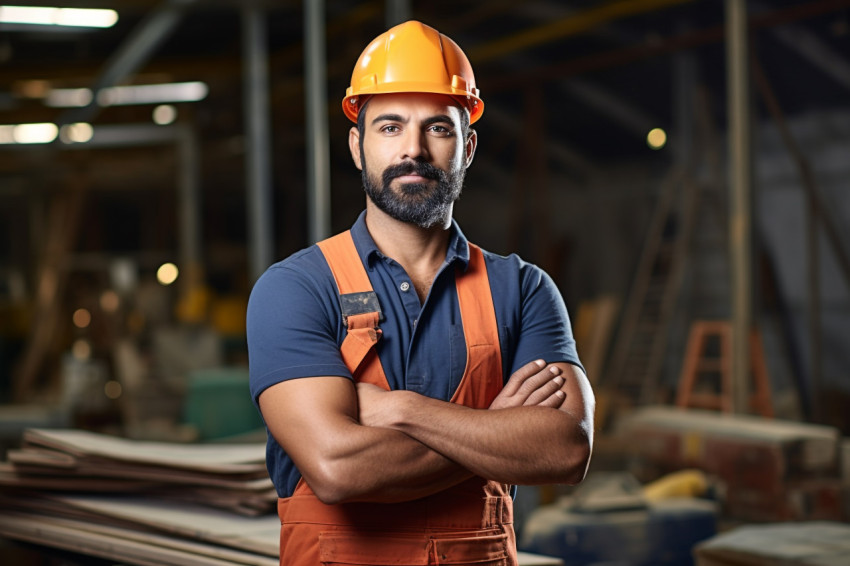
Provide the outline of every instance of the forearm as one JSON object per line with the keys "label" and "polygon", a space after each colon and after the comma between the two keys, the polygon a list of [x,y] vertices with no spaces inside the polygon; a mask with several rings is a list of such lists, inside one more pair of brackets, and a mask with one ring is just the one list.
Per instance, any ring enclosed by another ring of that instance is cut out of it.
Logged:
{"label": "forearm", "polygon": [[422,397],[410,392],[398,392],[396,419],[391,426],[428,446],[480,476],[500,482],[529,485],[547,483],[577,483],[584,477],[592,443],[592,430],[588,430],[580,418],[561,410],[544,407],[519,407],[496,410],[478,410]]}
{"label": "forearm", "polygon": [[285,381],[266,390],[259,398],[260,408],[270,432],[292,460],[304,479],[322,501],[329,503],[348,501],[377,501],[386,502],[411,500],[440,491],[469,477],[470,473],[418,441],[398,431],[361,425],[357,417],[357,397],[352,382],[345,378],[323,377]]}
{"label": "forearm", "polygon": [[538,360],[514,373],[500,394],[487,410],[474,409],[425,397],[409,391],[387,392],[371,386],[358,385],[358,394],[361,400],[360,419],[364,424],[399,431],[417,440],[477,475],[500,482],[520,484],[577,483],[584,477],[592,450],[594,397],[586,377],[580,368],[564,363],[546,365]]}
{"label": "forearm", "polygon": [[402,432],[384,428],[367,427],[352,421],[336,439],[328,439],[319,449],[321,456],[319,469],[305,469],[302,474],[324,502],[333,503],[360,501],[387,502],[407,501],[424,497],[448,488],[472,476],[471,472],[461,467],[443,455]]}

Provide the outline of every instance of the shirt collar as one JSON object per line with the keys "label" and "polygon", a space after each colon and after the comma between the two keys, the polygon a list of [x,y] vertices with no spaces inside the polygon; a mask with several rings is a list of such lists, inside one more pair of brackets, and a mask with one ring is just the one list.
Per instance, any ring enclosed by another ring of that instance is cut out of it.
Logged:
{"label": "shirt collar", "polygon": [[[361,261],[368,269],[372,269],[375,261],[383,256],[377,247],[365,224],[366,211],[363,210],[351,228],[351,233]],[[456,221],[452,218],[450,229],[450,235],[446,260],[446,264],[451,264],[457,261],[465,271],[469,261],[469,254],[468,241],[460,229]]]}

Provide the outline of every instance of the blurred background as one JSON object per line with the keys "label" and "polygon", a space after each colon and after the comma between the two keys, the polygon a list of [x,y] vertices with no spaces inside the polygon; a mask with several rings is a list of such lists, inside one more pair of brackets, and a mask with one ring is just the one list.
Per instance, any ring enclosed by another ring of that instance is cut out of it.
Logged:
{"label": "blurred background", "polygon": [[[58,0],[28,23],[20,14],[41,3],[18,0],[20,8],[0,6],[0,431],[7,447],[29,426],[75,427],[140,439],[201,441],[250,432],[260,424],[248,397],[244,313],[252,283],[269,264],[351,225],[365,204],[359,177],[346,147],[349,123],[339,107],[355,61],[369,41],[395,23],[413,18],[435,27],[458,42],[472,63],[486,111],[475,127],[480,144],[455,215],[469,240],[500,254],[516,253],[550,272],[567,302],[583,362],[597,394],[598,467],[621,468],[625,448],[605,435],[625,413],[647,406],[678,406],[832,427],[840,437],[850,435],[850,110],[850,1],[846,0],[544,0],[514,1]],[[92,20],[62,8],[98,8]]]}

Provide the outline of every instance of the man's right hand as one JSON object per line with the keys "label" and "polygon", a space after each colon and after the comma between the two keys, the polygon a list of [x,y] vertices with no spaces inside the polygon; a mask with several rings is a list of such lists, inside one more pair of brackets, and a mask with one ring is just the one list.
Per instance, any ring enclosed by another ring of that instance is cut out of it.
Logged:
{"label": "man's right hand", "polygon": [[511,375],[508,382],[490,405],[488,409],[500,409],[523,406],[536,406],[560,408],[567,396],[561,389],[565,381],[560,368],[554,365],[548,365],[542,360],[537,360],[527,364]]}

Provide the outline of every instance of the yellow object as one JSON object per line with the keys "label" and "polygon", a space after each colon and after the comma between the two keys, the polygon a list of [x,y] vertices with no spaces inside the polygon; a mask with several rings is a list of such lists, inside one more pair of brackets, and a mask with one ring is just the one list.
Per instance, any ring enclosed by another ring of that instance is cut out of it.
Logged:
{"label": "yellow object", "polygon": [[656,501],[676,497],[698,497],[705,494],[708,488],[708,480],[706,476],[701,470],[689,469],[669,474],[655,481],[644,486],[643,491],[647,500],[652,501]]}
{"label": "yellow object", "polygon": [[181,293],[176,306],[176,315],[178,320],[183,323],[190,324],[199,324],[207,322],[209,309],[212,299],[212,292],[206,287],[202,285],[198,285],[187,289]]}
{"label": "yellow object", "polygon": [[370,95],[392,93],[428,93],[451,95],[470,111],[470,124],[478,120],[483,112],[484,105],[479,96],[471,66],[465,54],[455,42],[435,29],[416,21],[408,21],[392,28],[374,39],[361,54],[352,73],[351,84],[343,101],[343,110],[349,119],[356,122],[360,109]]}
{"label": "yellow object", "polygon": [[246,330],[246,322],[247,300],[241,296],[225,296],[213,300],[210,309],[210,316],[213,328],[221,334],[225,336],[241,336],[245,334]]}

